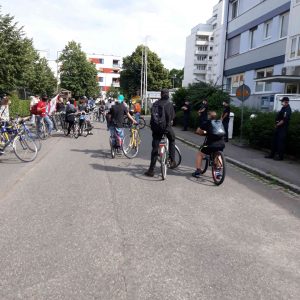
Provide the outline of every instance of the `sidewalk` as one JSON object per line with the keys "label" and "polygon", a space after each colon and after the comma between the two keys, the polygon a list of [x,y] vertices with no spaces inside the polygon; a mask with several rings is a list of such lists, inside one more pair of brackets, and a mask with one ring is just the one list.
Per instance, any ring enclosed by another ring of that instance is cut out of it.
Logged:
{"label": "sidewalk", "polygon": [[[286,160],[282,161],[275,161],[272,159],[266,159],[263,157],[267,154],[265,152],[246,147],[242,147],[234,145],[229,140],[229,143],[226,143],[226,147],[224,151],[228,161],[235,164],[273,180],[278,178],[280,180],[275,180],[286,186],[293,185],[295,186],[293,190],[300,192],[300,165],[298,162]],[[191,131],[183,131],[178,127],[173,127],[177,138],[182,141],[187,142],[198,145],[202,144],[204,138],[195,134]]]}

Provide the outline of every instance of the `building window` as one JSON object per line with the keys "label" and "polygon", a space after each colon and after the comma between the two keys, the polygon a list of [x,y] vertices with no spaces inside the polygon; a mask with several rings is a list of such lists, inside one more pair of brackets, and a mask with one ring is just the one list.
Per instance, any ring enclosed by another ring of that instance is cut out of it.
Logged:
{"label": "building window", "polygon": [[206,65],[197,65],[197,70],[200,70],[205,71],[206,69]]}
{"label": "building window", "polygon": [[290,13],[286,13],[282,15],[281,14],[280,21],[280,38],[286,37],[288,33],[289,14]]}
{"label": "building window", "polygon": [[113,60],[113,66],[115,67],[119,67],[119,62],[120,64],[119,60]]}
{"label": "building window", "polygon": [[104,59],[100,58],[99,61],[100,64],[104,64]]}
{"label": "building window", "polygon": [[238,15],[238,0],[234,0],[236,1],[232,1],[231,6],[231,14],[232,18],[230,19],[235,19]]}
{"label": "building window", "polygon": [[[269,67],[264,69],[256,70],[256,79],[266,78],[268,77],[272,77],[273,75],[274,68],[273,67]],[[272,83],[268,82],[256,82],[255,92],[267,92],[272,91]]]}
{"label": "building window", "polygon": [[256,48],[258,45],[258,41],[257,43],[258,37],[258,33],[257,35],[258,29],[257,25],[256,27],[255,27],[251,29],[250,30],[250,49]]}
{"label": "building window", "polygon": [[288,84],[286,89],[286,93],[289,94],[297,94],[298,90],[298,88],[297,84]]}
{"label": "building window", "polygon": [[217,24],[213,24],[213,30],[217,28]]}
{"label": "building window", "polygon": [[226,80],[226,87],[228,91],[231,95],[235,95],[236,93],[237,88],[243,84],[244,84],[244,75],[243,73],[241,74],[237,74],[231,77],[228,77]]}
{"label": "building window", "polygon": [[208,46],[198,46],[198,51],[203,51],[204,52],[208,50]]}
{"label": "building window", "polygon": [[214,58],[211,56],[209,56],[209,60],[212,60]]}
{"label": "building window", "polygon": [[213,51],[213,47],[210,47],[210,51]]}
{"label": "building window", "polygon": [[232,38],[228,40],[228,53],[227,57],[230,57],[236,55],[240,53],[240,35],[237,36]]}
{"label": "building window", "polygon": [[99,82],[103,82],[104,80],[104,78],[103,77],[99,77]]}
{"label": "building window", "polygon": [[198,55],[197,58],[198,61],[205,61],[207,58],[207,56],[203,55]]}
{"label": "building window", "polygon": [[270,20],[264,23],[264,38],[267,39],[271,37],[272,24],[272,20]]}
{"label": "building window", "polygon": [[210,37],[210,41],[213,41],[214,39],[214,37]]}
{"label": "building window", "polygon": [[291,45],[290,58],[295,58],[296,54],[296,48],[297,38],[292,38]]}

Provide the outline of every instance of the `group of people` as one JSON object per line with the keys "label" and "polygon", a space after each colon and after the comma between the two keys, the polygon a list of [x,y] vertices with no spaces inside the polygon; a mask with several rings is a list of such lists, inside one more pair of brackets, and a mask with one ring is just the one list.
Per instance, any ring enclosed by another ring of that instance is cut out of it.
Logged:
{"label": "group of people", "polygon": [[[201,131],[205,126],[208,120],[208,116],[209,108],[208,101],[207,99],[203,99],[199,111],[198,109],[199,119],[199,124],[196,133],[201,133]],[[221,120],[225,131],[224,141],[228,143],[228,132],[230,117],[230,106],[228,101],[223,101],[223,111],[221,116]],[[187,131],[189,126],[191,107],[189,100],[185,100],[185,102],[181,109],[182,109],[184,114],[183,123],[183,131]]]}

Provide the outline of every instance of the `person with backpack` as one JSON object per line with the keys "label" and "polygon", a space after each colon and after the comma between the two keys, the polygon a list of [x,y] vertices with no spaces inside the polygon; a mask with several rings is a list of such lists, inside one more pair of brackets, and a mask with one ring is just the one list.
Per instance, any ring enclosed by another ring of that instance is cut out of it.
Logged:
{"label": "person with backpack", "polygon": [[151,112],[151,116],[150,125],[152,132],[152,145],[151,160],[149,168],[144,174],[145,176],[152,177],[154,176],[154,171],[158,155],[159,143],[165,133],[169,141],[169,151],[171,163],[170,168],[176,168],[175,155],[175,135],[172,126],[173,119],[175,118],[175,113],[173,105],[171,101],[169,101],[169,89],[162,89],[161,94],[161,99],[155,102],[152,107]]}
{"label": "person with backpack", "polygon": [[207,155],[209,155],[214,152],[219,151],[223,151],[225,147],[224,137],[225,135],[225,130],[221,120],[217,120],[217,115],[215,111],[208,111],[208,118],[206,122],[203,126],[198,132],[199,135],[205,135],[206,139],[205,143],[199,148],[199,151],[196,156],[196,169],[194,173],[191,173],[193,177],[199,178],[202,173],[201,167],[203,158]]}
{"label": "person with backpack", "polygon": [[68,126],[67,137],[70,134],[72,126],[74,125],[75,119],[75,114],[77,111],[74,104],[75,103],[75,99],[73,97],[71,100],[70,98],[70,102],[66,107],[66,122],[68,122]]}

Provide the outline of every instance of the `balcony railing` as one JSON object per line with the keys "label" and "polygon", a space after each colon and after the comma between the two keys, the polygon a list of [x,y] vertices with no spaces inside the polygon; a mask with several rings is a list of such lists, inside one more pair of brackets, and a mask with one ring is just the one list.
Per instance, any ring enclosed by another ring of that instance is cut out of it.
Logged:
{"label": "balcony railing", "polygon": [[194,69],[193,73],[196,74],[206,74],[207,72],[207,70],[204,70]]}
{"label": "balcony railing", "polygon": [[113,81],[112,86],[118,88],[120,87],[120,83],[118,82],[114,82]]}
{"label": "balcony railing", "polygon": [[121,68],[121,65],[119,64],[113,64],[113,68]]}

